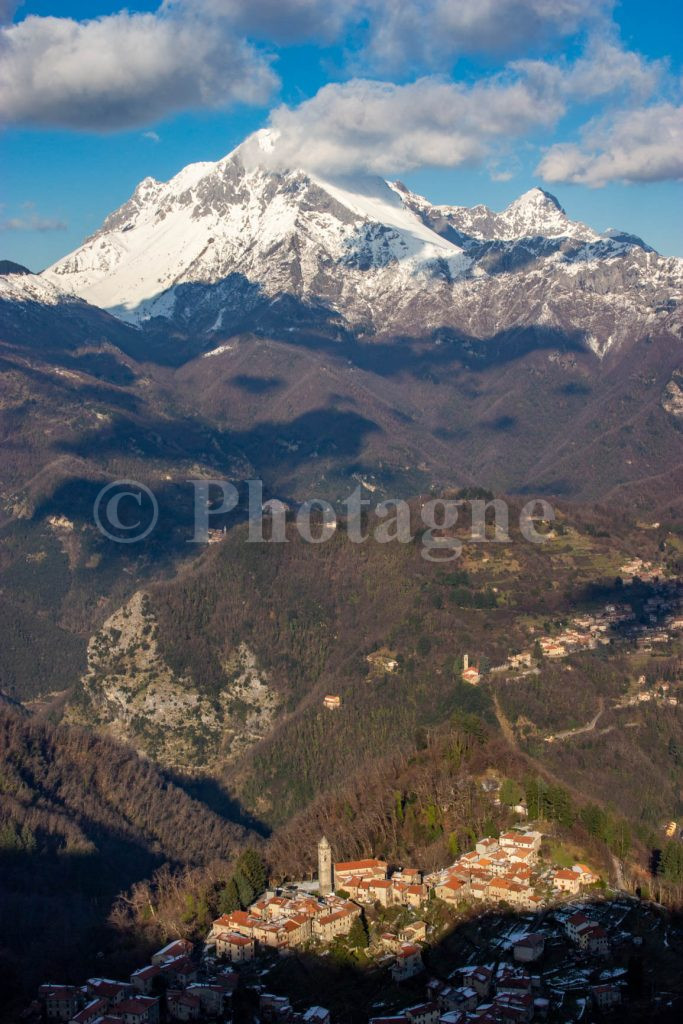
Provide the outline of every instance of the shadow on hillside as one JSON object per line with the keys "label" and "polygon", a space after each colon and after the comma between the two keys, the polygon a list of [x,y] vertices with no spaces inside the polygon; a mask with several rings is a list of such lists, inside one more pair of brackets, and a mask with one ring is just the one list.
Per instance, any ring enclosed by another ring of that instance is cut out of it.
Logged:
{"label": "shadow on hillside", "polygon": [[240,460],[243,464],[245,456],[254,466],[294,468],[309,462],[311,458],[322,459],[328,457],[354,459],[361,455],[367,436],[381,430],[377,423],[353,411],[341,410],[330,405],[303,413],[288,422],[262,422],[247,430],[216,430],[192,419],[170,420],[155,418],[142,422],[122,417],[112,424],[107,432],[79,439],[73,443],[60,445],[61,452],[85,458],[116,456],[119,460],[127,456],[132,460],[162,460],[167,463],[211,459],[216,461],[217,477],[222,478],[229,460]]}
{"label": "shadow on hillside", "polygon": [[[107,384],[124,385],[134,377],[128,367],[120,363],[113,357],[107,358],[101,364],[94,360],[84,363],[80,358],[76,358],[60,353],[55,362],[60,370],[65,367],[91,375],[104,381],[101,385],[74,380],[27,365],[23,360],[19,363],[9,358],[0,356],[0,368],[8,372],[19,372],[26,378],[48,391],[61,392],[67,397],[80,402],[92,401],[106,404],[132,413],[139,410],[140,402],[137,396],[126,391],[106,386]],[[2,346],[8,354],[22,355],[21,349]],[[31,403],[27,401],[23,407],[27,413],[31,411]],[[114,367],[120,368],[120,380],[113,379],[116,375]],[[16,416],[22,407],[15,407],[13,411]]]}
{"label": "shadow on hillside", "polygon": [[[396,333],[388,338],[381,324],[348,329],[337,310],[316,301],[306,302],[292,294],[283,292],[271,297],[240,273],[234,273],[214,284],[187,283],[176,288],[175,320],[156,317],[147,321],[123,350],[139,359],[177,367],[218,346],[226,339],[245,332],[331,355],[382,376],[410,372],[417,375],[459,361],[473,369],[484,369],[489,363],[514,361],[533,349],[548,348],[579,352],[585,351],[584,333],[534,325],[510,328],[485,338],[476,338],[446,324],[418,337]],[[220,326],[216,327],[216,311],[221,309]]]}
{"label": "shadow on hillside", "polygon": [[[582,1019],[587,1022],[609,1020],[638,1024],[644,1019],[674,1022],[683,1007],[683,989],[678,967],[683,949],[682,921],[667,922],[659,908],[641,903],[633,897],[597,902],[586,913],[605,927],[612,940],[608,956],[582,954],[566,936],[560,920],[550,911],[520,915],[511,910],[491,911],[457,922],[441,940],[423,952],[424,971],[412,978],[396,983],[391,978],[388,953],[384,962],[364,968],[339,949],[321,956],[296,952],[283,957],[272,954],[254,967],[242,971],[242,982],[236,1002],[236,1019],[245,1022],[257,1019],[258,989],[287,997],[296,1011],[318,1003],[331,1011],[334,1024],[366,1024],[371,1016],[391,1017],[406,1007],[427,1001],[427,981],[433,979],[454,988],[468,985],[462,968],[503,964],[525,969],[537,979],[528,986],[530,997],[550,1000],[548,1020]],[[623,1003],[611,1017],[592,1006],[591,986],[607,979],[610,971],[623,989]],[[512,946],[516,936],[540,931],[546,935],[545,948],[539,960],[523,965],[515,961]],[[477,1001],[484,1004],[496,996],[494,986],[488,995],[481,993]],[[525,991],[524,984],[510,982],[510,990]],[[524,1020],[513,1014],[504,1020]],[[581,1000],[588,1005],[581,1016]],[[541,1012],[533,1019],[544,1019]]]}
{"label": "shadow on hillside", "polygon": [[[411,978],[395,982],[390,974],[391,953],[362,966],[356,954],[345,951],[343,940],[322,955],[295,951],[283,956],[268,951],[250,964],[238,966],[240,982],[234,997],[233,1019],[241,1024],[256,1024],[262,992],[287,997],[295,1011],[319,1004],[331,1011],[333,1024],[367,1024],[370,1017],[390,1017],[437,994],[426,986],[430,980],[452,988],[468,987],[467,968],[506,965],[528,975],[528,981],[509,980],[500,989],[549,1001],[548,1016],[540,1011],[533,1019],[556,1021],[581,1020],[589,1024],[605,1021],[634,1024],[647,1020],[675,1024],[683,1008],[683,979],[679,971],[683,948],[683,918],[633,897],[618,897],[565,904],[559,915],[553,910],[522,914],[503,908],[478,913],[475,908],[449,925],[444,910],[431,905],[426,917],[439,919],[442,938],[431,946],[422,946],[422,970]],[[108,903],[116,891],[109,874],[97,867],[93,858],[64,855],[62,871],[80,880],[80,889],[67,894],[54,888],[55,879],[43,870],[37,872],[34,891],[23,881],[14,886],[13,857],[0,854],[0,924],[4,941],[0,953],[0,983],[3,987],[0,1021],[15,1022],[18,1010],[34,996],[38,985],[46,980],[79,985],[92,976],[126,979],[132,971],[146,964],[157,943],[152,935],[123,935],[106,919]],[[582,954],[566,936],[563,919],[578,908],[603,926],[611,941],[607,956]],[[611,1014],[595,1008],[591,995],[592,985],[615,980],[622,992],[622,1002]],[[538,959],[523,964],[514,959],[513,944],[525,934],[543,932],[546,946]],[[477,1001],[480,1005],[495,999],[496,986],[478,991]],[[401,918],[379,925],[389,931],[400,931]],[[512,1015],[504,1020],[529,1019]],[[367,914],[374,919],[377,908]]]}
{"label": "shadow on hillside", "polygon": [[195,778],[177,775],[168,772],[169,777],[190,796],[203,804],[218,815],[247,829],[264,838],[268,838],[272,831],[269,826],[246,810],[240,801],[229,793],[220,783],[218,779],[208,776]]}
{"label": "shadow on hillside", "polygon": [[[635,624],[650,624],[650,611],[645,608],[647,602],[662,597],[662,589],[672,585],[676,586],[678,581],[664,580],[641,580],[636,578],[630,583],[624,584],[619,577],[611,582],[594,582],[576,589],[572,594],[572,601],[579,606],[597,606],[630,604],[635,616]],[[633,621],[613,624],[615,631],[631,630]]]}

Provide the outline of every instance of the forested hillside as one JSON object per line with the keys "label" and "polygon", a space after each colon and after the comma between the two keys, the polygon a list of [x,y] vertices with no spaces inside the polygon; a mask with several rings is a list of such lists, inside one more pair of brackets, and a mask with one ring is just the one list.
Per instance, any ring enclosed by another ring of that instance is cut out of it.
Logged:
{"label": "forested hillside", "polygon": [[164,864],[177,867],[230,862],[250,840],[258,839],[242,826],[219,815],[133,751],[87,731],[63,726],[54,727],[0,707],[0,979],[8,986],[18,963],[22,965],[22,984],[31,985],[52,975],[67,978],[77,961],[94,963],[98,952],[119,945],[119,940],[108,934],[105,925],[112,902],[118,893]]}
{"label": "forested hillside", "polygon": [[[419,544],[351,544],[342,527],[324,546],[304,545],[292,530],[287,544],[248,544],[240,527],[202,558],[195,570],[150,590],[150,604],[158,625],[158,645],[170,667],[199,690],[216,696],[228,683],[224,664],[240,642],[250,645],[278,695],[280,710],[272,730],[238,762],[227,765],[218,756],[212,769],[226,779],[250,810],[273,825],[283,823],[323,791],[334,789],[360,765],[386,753],[401,754],[456,710],[475,712],[494,723],[499,711],[510,720],[518,742],[542,761],[549,757],[563,778],[562,751],[544,741],[548,734],[584,725],[604,706],[606,716],[643,672],[655,678],[676,653],[670,644],[642,656],[615,632],[613,642],[558,664],[542,659],[537,670],[512,678],[488,673],[477,688],[460,681],[464,653],[486,673],[513,652],[533,647],[539,634],[559,631],[575,614],[600,610],[610,601],[632,601],[635,619],[648,619],[644,607],[653,591],[651,583],[615,584],[623,561],[636,554],[653,559],[669,575],[680,570],[679,539],[667,524],[649,530],[602,510],[560,509],[547,543],[535,545],[521,540],[512,525],[510,544],[465,545],[461,558],[452,564],[432,565],[420,556]],[[646,801],[650,809],[643,819],[651,824],[674,811],[681,779],[676,763],[663,787],[654,760],[640,781],[649,788],[644,802],[634,801],[633,788],[621,787],[615,774],[623,770],[618,761],[595,773],[600,760],[613,741],[638,750],[642,727],[625,727],[642,713],[635,707],[628,719],[625,711],[607,734],[598,733],[603,745],[587,761],[581,780],[587,794],[602,798],[608,792],[622,811],[640,817]],[[342,707],[330,713],[322,705],[324,694],[339,694]]]}

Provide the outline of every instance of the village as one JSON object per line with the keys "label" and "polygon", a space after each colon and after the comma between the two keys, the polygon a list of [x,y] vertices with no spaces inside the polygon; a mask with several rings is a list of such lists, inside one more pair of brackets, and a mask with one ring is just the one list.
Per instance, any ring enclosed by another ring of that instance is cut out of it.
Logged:
{"label": "village", "polygon": [[[655,645],[668,643],[683,630],[683,615],[681,611],[683,599],[683,588],[677,580],[656,580],[652,585],[652,594],[643,602],[643,615],[639,621],[632,604],[627,601],[606,604],[600,611],[576,615],[560,630],[554,633],[541,633],[534,639],[534,649],[510,655],[504,663],[491,668],[491,676],[512,671],[520,674],[534,670],[540,658],[562,659],[574,654],[609,645],[619,640],[635,643],[637,649],[648,651]],[[463,680],[477,684],[480,680],[479,673],[465,666]]]}
{"label": "village", "polygon": [[[629,910],[629,897],[616,902],[603,899],[604,884],[588,864],[559,867],[541,856],[543,834],[531,828],[516,829],[478,839],[474,848],[441,870],[424,875],[415,868],[392,869],[378,857],[333,863],[331,846],[324,836],[318,844],[318,879],[271,889],[246,909],[224,914],[215,919],[202,950],[183,938],[167,944],[123,981],[90,977],[83,986],[42,984],[36,1002],[22,1018],[26,1021],[61,1021],[65,1024],[158,1024],[165,1021],[239,1021],[234,1014],[234,997],[248,977],[256,1021],[289,1024],[334,1024],[330,1011],[319,1004],[295,1010],[287,997],[270,992],[259,980],[268,974],[268,964],[296,955],[325,956],[327,950],[364,932],[367,958],[393,992],[414,997],[405,1007],[368,1017],[370,1024],[499,1024],[547,1020],[550,1009],[564,1008],[563,1021],[579,1020],[588,1006],[604,1013],[621,1004],[625,991],[626,968],[614,967],[612,953],[625,944],[624,931],[616,926]],[[432,953],[445,937],[433,923],[435,906],[468,910],[471,920],[500,921],[500,935],[487,937],[485,962],[470,951],[467,962],[449,965],[447,977],[431,974]],[[626,933],[627,947],[636,950],[639,939]],[[255,987],[253,973],[258,964],[265,964]],[[558,961],[558,942],[564,958]]]}
{"label": "village", "polygon": [[[661,578],[653,565],[634,558],[620,566],[624,595],[628,596],[628,587],[636,580],[650,583],[651,592],[643,602],[641,615],[637,616],[632,603],[627,600],[605,604],[600,610],[575,615],[562,627],[552,632],[538,630],[533,633],[531,646],[525,650],[509,654],[505,661],[486,670],[480,665],[472,662],[469,655],[464,655],[460,676],[464,683],[476,686],[483,682],[518,678],[539,673],[542,660],[558,661],[583,652],[592,651],[618,643],[646,652],[657,650],[683,633],[683,585],[676,579]],[[370,679],[397,672],[400,663],[392,652],[384,648],[366,655]],[[339,694],[327,693],[321,702],[326,710],[337,711],[343,706],[343,697]],[[662,693],[643,694],[631,700],[631,704],[661,698],[665,703],[678,704],[676,697]]]}

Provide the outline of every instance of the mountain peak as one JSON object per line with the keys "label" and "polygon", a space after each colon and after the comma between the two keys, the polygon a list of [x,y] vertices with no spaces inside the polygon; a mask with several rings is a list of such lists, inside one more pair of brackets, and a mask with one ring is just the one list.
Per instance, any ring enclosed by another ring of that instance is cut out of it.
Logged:
{"label": "mountain peak", "polygon": [[564,236],[593,242],[599,237],[593,230],[583,223],[571,220],[555,196],[536,186],[524,193],[511,203],[507,207],[498,217],[499,224],[502,229],[501,237],[518,238],[527,237],[557,237]]}
{"label": "mountain peak", "polygon": [[562,214],[566,215],[565,211],[556,197],[538,186],[534,186],[507,206],[507,210],[531,207],[538,209],[549,208],[554,208]]}

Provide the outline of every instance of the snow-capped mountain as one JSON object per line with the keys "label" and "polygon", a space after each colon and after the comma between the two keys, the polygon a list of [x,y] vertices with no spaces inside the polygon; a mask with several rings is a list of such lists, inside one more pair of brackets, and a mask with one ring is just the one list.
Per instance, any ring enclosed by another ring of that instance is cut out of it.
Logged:
{"label": "snow-capped mountain", "polygon": [[[555,198],[534,188],[500,211],[433,204],[399,183],[364,177],[328,179],[299,170],[273,170],[263,134],[216,163],[193,164],[165,184],[147,178],[81,247],[37,277],[0,264],[0,348],[27,376],[16,394],[16,408],[46,409],[45,439],[26,421],[24,448],[45,443],[59,468],[65,447],[92,461],[91,474],[141,452],[163,479],[174,478],[178,436],[222,473],[228,464],[246,480],[260,475],[272,493],[293,497],[343,494],[350,478],[389,493],[415,494],[436,484],[485,486],[491,490],[650,502],[653,492],[662,508],[679,499],[683,469],[680,453],[682,260],[664,259],[633,235],[611,230],[602,234],[569,218]],[[79,438],[50,448],[54,423],[64,419]],[[4,410],[4,430],[14,437],[19,413]],[[22,480],[21,459],[11,464],[12,479]],[[30,480],[42,463],[35,455]]]}
{"label": "snow-capped mountain", "polygon": [[279,328],[305,323],[328,324],[368,336],[428,336],[444,329],[469,337],[474,344],[517,327],[549,327],[582,335],[586,345],[600,355],[671,317],[682,296],[683,261],[662,258],[634,236],[613,232],[602,235],[569,219],[555,197],[535,187],[498,214],[485,207],[436,206],[397,183],[366,177],[327,179],[296,169],[280,173],[268,168],[269,134],[262,131],[219,162],[191,164],[165,184],[148,177],[82,246],[44,272],[43,278],[136,325],[160,317],[202,336],[276,322]]}
{"label": "snow-capped mountain", "polygon": [[593,243],[603,237],[581,222],[571,221],[555,197],[539,188],[533,188],[514,201],[501,213],[496,213],[484,205],[478,205],[471,208],[460,206],[434,205],[424,198],[411,192],[399,181],[392,186],[401,193],[405,204],[441,233],[448,227],[461,234],[464,243],[500,240],[509,241],[541,237],[574,239]]}
{"label": "snow-capped mountain", "polygon": [[0,302],[25,304],[30,303],[36,303],[41,305],[54,306],[64,303],[75,307],[84,305],[82,301],[74,292],[66,291],[59,286],[58,280],[54,282],[44,276],[34,274],[20,267],[16,272],[0,274]]}
{"label": "snow-capped mountain", "polygon": [[0,265],[0,340],[11,341],[66,349],[89,340],[110,340],[119,344],[130,343],[135,332],[130,327],[101,309],[90,304],[78,295],[61,287],[58,278],[51,280],[47,276],[34,274],[18,264],[2,261]]}

